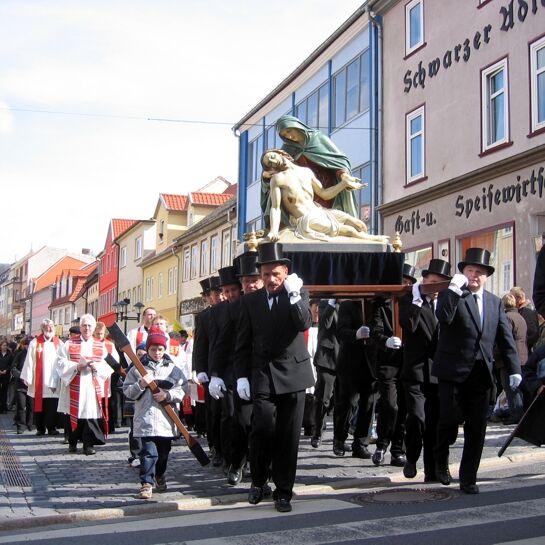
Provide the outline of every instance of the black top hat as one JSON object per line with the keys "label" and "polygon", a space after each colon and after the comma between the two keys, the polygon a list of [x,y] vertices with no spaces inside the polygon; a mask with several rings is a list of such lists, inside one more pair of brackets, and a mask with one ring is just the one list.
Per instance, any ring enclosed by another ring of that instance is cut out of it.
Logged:
{"label": "black top hat", "polygon": [[216,291],[220,291],[221,289],[220,279],[219,276],[214,276],[210,277],[210,289]]}
{"label": "black top hat", "polygon": [[411,265],[408,263],[404,263],[403,266],[403,270],[402,274],[404,278],[410,279],[412,283],[415,283],[417,280],[415,276],[415,267]]}
{"label": "black top hat", "polygon": [[201,284],[202,291],[201,294],[206,295],[210,293],[211,289],[211,287],[210,278],[206,278],[198,282]]}
{"label": "black top hat", "polygon": [[458,269],[461,273],[466,265],[478,265],[483,267],[487,270],[488,276],[493,274],[495,270],[489,263],[490,263],[491,254],[488,250],[480,248],[467,248],[466,253],[464,260],[458,263]]}
{"label": "black top hat", "polygon": [[258,252],[245,252],[236,258],[237,264],[237,276],[241,277],[244,276],[256,276],[260,275],[260,273],[256,266],[256,263],[258,259]]}
{"label": "black top hat", "polygon": [[281,243],[277,242],[268,242],[258,245],[258,259],[255,266],[259,267],[265,264],[277,263],[285,265],[289,267],[292,262],[288,259],[283,257],[283,248]]}
{"label": "black top hat", "polygon": [[451,267],[450,263],[441,259],[431,259],[427,269],[422,270],[422,276],[425,277],[429,274],[433,273],[443,277],[447,280],[451,279],[450,271]]}
{"label": "black top hat", "polygon": [[220,286],[224,286],[234,284],[240,285],[239,280],[236,275],[236,268],[233,266],[228,266],[219,269],[218,271],[220,280]]}

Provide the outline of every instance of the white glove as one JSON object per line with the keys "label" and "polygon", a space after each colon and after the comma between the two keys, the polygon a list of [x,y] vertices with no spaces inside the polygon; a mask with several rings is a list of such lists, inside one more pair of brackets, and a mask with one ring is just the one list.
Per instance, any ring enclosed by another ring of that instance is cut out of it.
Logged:
{"label": "white glove", "polygon": [[329,305],[333,307],[337,306],[336,305],[336,299],[329,299],[328,302]]}
{"label": "white glove", "polygon": [[412,286],[412,296],[413,300],[411,301],[415,304],[418,304],[419,306],[423,303],[423,299],[420,290],[421,283],[417,281]]}
{"label": "white glove", "polygon": [[209,388],[209,392],[211,396],[215,399],[219,399],[224,397],[223,391],[226,391],[226,387],[224,381],[220,377],[212,376],[210,381]]}
{"label": "white glove", "polygon": [[290,298],[290,304],[293,304],[297,302],[301,299],[300,294],[301,289],[303,285],[303,281],[298,277],[296,273],[291,273],[293,274],[288,275],[284,281],[284,285],[287,292]]}
{"label": "white glove", "polygon": [[370,331],[369,327],[365,326],[362,325],[356,332],[356,339],[368,339],[370,336]]}
{"label": "white glove", "polygon": [[395,350],[401,348],[402,343],[401,339],[395,336],[391,336],[393,337],[390,337],[386,340],[385,345],[386,347]]}
{"label": "white glove", "polygon": [[450,282],[450,284],[456,286],[457,288],[461,290],[466,284],[467,286],[467,278],[464,274],[456,273],[452,278]]}
{"label": "white glove", "polygon": [[522,376],[519,374],[513,374],[509,376],[509,385],[512,390],[516,390],[521,383],[522,381]]}
{"label": "white glove", "polygon": [[242,400],[250,401],[250,385],[248,380],[246,377],[242,377],[237,379],[237,392],[239,396]]}
{"label": "white glove", "polygon": [[197,380],[200,384],[204,383],[209,382],[209,380],[208,376],[205,372],[201,372],[197,374]]}

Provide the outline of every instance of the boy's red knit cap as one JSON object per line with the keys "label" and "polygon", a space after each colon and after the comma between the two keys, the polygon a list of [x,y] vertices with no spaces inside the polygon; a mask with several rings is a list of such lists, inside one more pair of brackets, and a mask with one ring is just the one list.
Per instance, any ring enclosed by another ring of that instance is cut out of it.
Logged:
{"label": "boy's red knit cap", "polygon": [[148,350],[151,345],[162,345],[166,350],[167,344],[167,338],[164,332],[159,328],[153,325],[149,330],[146,342],[146,350]]}

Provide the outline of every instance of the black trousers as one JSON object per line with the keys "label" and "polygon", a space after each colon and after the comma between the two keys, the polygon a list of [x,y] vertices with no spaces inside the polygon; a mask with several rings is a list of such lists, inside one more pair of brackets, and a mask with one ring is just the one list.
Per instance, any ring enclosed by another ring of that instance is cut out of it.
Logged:
{"label": "black trousers", "polygon": [[220,400],[217,400],[210,396],[208,388],[209,384],[205,383],[205,399],[206,421],[206,431],[208,443],[210,449],[214,448],[216,452],[221,455],[222,454],[221,445],[221,434],[220,430],[221,426],[221,404]]}
{"label": "black trousers", "polygon": [[357,407],[357,419],[353,439],[353,450],[360,448],[364,439],[368,434],[372,416],[372,412],[374,388],[374,381],[361,375],[355,375],[341,372],[337,374],[335,386],[334,440],[344,443],[348,435],[348,431],[351,420],[354,414],[354,407]]}
{"label": "black trousers", "polygon": [[291,501],[296,472],[299,441],[303,417],[305,392],[301,391],[276,395],[268,370],[255,370],[252,375],[253,423],[250,438],[250,465],[253,485],[258,486],[263,486],[271,475],[275,486],[274,499],[283,498]]}
{"label": "black trousers", "polygon": [[313,420],[314,435],[321,438],[325,416],[328,412],[333,404],[333,399],[336,375],[334,371],[316,366],[317,376],[314,395],[315,397]]}
{"label": "black trousers", "polygon": [[33,410],[33,399],[27,395],[27,392],[23,390],[16,390],[16,411],[14,420],[18,429],[21,427],[25,427],[30,430],[32,428]]}
{"label": "black trousers", "polygon": [[244,465],[248,458],[250,434],[252,422],[253,406],[251,401],[242,400],[234,388],[233,389],[234,415],[232,422],[231,447],[230,462],[234,469],[240,469]]}
{"label": "black trousers", "polygon": [[424,471],[426,476],[435,478],[435,460],[434,451],[437,435],[437,429],[439,414],[438,384],[405,381],[404,385],[407,411],[405,433],[406,458],[410,462],[416,464],[423,450]]}
{"label": "black trousers", "polygon": [[377,448],[386,450],[390,444],[390,450],[392,454],[397,455],[403,454],[405,450],[404,444],[406,408],[402,388],[397,378],[388,376],[387,378],[380,377],[377,381],[379,396],[377,403]]}
{"label": "black trousers", "polygon": [[464,429],[464,446],[459,471],[460,482],[464,484],[475,484],[485,439],[488,409],[490,402],[492,385],[489,372],[484,361],[477,361],[474,366],[468,378],[463,383],[440,382],[438,387],[440,407],[437,440],[434,453],[439,467],[446,467],[448,463],[449,447],[457,440],[458,427],[463,421]]}
{"label": "black trousers", "polygon": [[34,422],[38,432],[45,433],[47,431],[51,432],[55,430],[59,422],[57,410],[58,404],[58,398],[42,398],[42,411],[38,413],[34,411]]}
{"label": "black trousers", "polygon": [[[76,446],[78,441],[81,440],[84,448],[91,447],[98,444],[101,445],[105,444],[105,439],[103,431],[103,424],[102,420],[92,419],[84,419],[78,418],[77,427],[75,430],[70,429],[68,436],[68,441],[70,446]],[[70,428],[70,415],[66,415],[68,421],[68,425]]]}

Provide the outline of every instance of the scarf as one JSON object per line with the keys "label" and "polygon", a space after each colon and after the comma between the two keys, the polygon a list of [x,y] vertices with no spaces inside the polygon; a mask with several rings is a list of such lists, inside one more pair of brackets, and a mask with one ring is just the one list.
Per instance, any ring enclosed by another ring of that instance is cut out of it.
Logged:
{"label": "scarf", "polygon": [[[35,368],[35,388],[34,411],[36,413],[41,413],[43,410],[43,360],[44,344],[46,341],[44,334],[42,332],[37,338],[35,360],[36,361]],[[50,342],[54,342],[55,349],[58,349],[60,343],[58,337],[53,336]]]}

